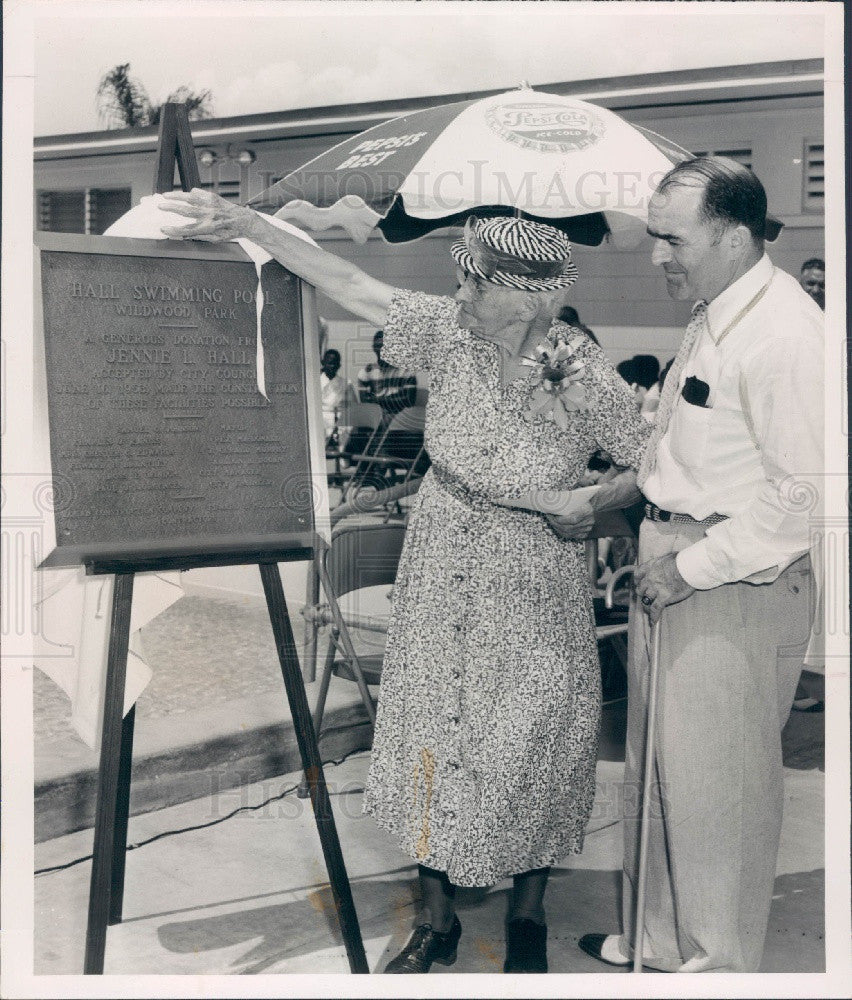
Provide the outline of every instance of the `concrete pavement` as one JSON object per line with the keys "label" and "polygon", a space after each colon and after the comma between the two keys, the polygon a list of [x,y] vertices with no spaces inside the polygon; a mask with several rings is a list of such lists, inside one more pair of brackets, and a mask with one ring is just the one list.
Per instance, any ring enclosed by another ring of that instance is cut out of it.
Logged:
{"label": "concrete pavement", "polygon": [[[124,921],[107,932],[106,973],[233,974],[348,972],[310,806],[290,793],[276,799],[298,782],[298,774],[289,774],[241,788],[233,788],[130,819],[129,844],[168,834],[128,853]],[[360,752],[326,773],[371,971],[379,971],[407,940],[417,912],[416,867],[360,809],[369,754]],[[785,815],[776,886],[762,972],[815,972],[823,969],[823,773],[818,770],[787,770]],[[607,970],[578,950],[577,937],[590,930],[612,930],[617,926],[621,853],[618,786],[623,764],[603,759],[598,768],[598,793],[584,853],[555,868],[547,898],[550,966],[553,973],[601,973]],[[36,877],[35,971],[38,975],[81,972],[90,864],[86,862]],[[509,881],[490,889],[460,891],[459,914],[464,930],[453,972],[500,972],[504,954],[503,925]],[[92,832],[86,829],[36,845],[36,868],[65,864],[91,852]],[[228,819],[224,816],[241,807],[247,808]]]}

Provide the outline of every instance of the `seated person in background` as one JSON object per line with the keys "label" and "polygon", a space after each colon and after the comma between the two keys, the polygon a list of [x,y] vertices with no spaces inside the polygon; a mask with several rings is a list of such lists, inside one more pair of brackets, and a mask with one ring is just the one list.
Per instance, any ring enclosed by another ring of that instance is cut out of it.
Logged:
{"label": "seated person in background", "polygon": [[812,258],[805,261],[801,267],[800,280],[801,287],[810,295],[824,312],[825,306],[825,261],[819,258]]}
{"label": "seated person in background", "polygon": [[382,330],[378,330],[373,339],[373,347],[377,360],[377,364],[369,363],[357,375],[357,387],[360,403],[377,403],[383,409],[383,421],[389,421],[392,416],[406,408],[414,405],[417,387],[416,378],[413,373],[395,367],[381,358],[384,335]]}
{"label": "seated person in background", "polygon": [[585,333],[596,344],[600,346],[599,342],[593,331],[582,322],[576,309],[570,305],[566,305],[561,308],[556,318],[566,324]]}
{"label": "seated person in background", "polygon": [[341,353],[335,349],[327,349],[322,356],[320,380],[321,384],[322,410],[326,439],[331,437],[335,429],[338,411],[342,408],[346,400],[349,384],[339,372],[341,364]]}

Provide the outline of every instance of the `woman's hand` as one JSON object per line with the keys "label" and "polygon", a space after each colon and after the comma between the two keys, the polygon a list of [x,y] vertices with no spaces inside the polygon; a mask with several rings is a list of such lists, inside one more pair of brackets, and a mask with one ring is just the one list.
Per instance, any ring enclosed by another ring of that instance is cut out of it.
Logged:
{"label": "woman's hand", "polygon": [[506,497],[496,498],[494,502],[503,506],[532,510],[546,515],[548,522],[562,538],[579,539],[587,538],[594,527],[595,513],[590,500],[591,495],[596,491],[596,487],[587,487],[566,491],[555,491],[535,490],[521,496],[512,498]]}
{"label": "woman's hand", "polygon": [[185,216],[189,220],[186,226],[165,226],[161,231],[170,238],[195,239],[211,242],[221,242],[243,238],[250,238],[255,214],[252,210],[225,200],[215,193],[195,188],[188,192],[180,191],[165,192],[162,197],[168,201],[167,210]]}
{"label": "woman's hand", "polygon": [[565,514],[547,514],[547,521],[561,538],[576,540],[583,540],[589,538],[595,526],[595,512],[590,501],[586,499],[581,501],[569,512]]}

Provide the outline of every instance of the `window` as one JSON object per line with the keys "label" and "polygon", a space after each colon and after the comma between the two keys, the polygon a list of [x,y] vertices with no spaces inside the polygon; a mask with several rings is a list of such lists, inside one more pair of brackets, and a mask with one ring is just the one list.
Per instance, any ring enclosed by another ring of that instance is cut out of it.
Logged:
{"label": "window", "polygon": [[705,156],[709,155],[726,157],[732,159],[746,167],[752,170],[752,151],[751,147],[740,146],[742,147],[725,149],[720,148],[696,152],[695,156]]}
{"label": "window", "polygon": [[85,233],[85,191],[63,191],[51,192],[39,191],[38,196],[38,229],[46,231],[72,233]]}
{"label": "window", "polygon": [[102,189],[92,189],[61,191],[38,191],[38,228],[43,231],[100,235],[113,223],[131,208],[131,192],[130,188]]}
{"label": "window", "polygon": [[823,140],[806,140],[804,146],[803,169],[803,211],[823,212],[825,197],[824,144]]}

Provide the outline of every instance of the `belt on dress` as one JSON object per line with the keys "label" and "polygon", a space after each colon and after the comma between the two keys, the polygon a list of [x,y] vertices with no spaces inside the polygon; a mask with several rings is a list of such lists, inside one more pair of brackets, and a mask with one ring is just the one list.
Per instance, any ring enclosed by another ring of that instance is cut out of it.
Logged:
{"label": "belt on dress", "polygon": [[492,506],[498,506],[484,494],[470,489],[459,476],[440,464],[433,462],[431,466],[431,471],[439,484],[448,492],[458,500],[469,505],[486,504]]}
{"label": "belt on dress", "polygon": [[727,516],[715,513],[702,520],[695,519],[689,515],[665,510],[650,502],[645,503],[645,515],[649,520],[666,523],[670,522],[697,525],[707,527],[720,523],[728,519]]}

